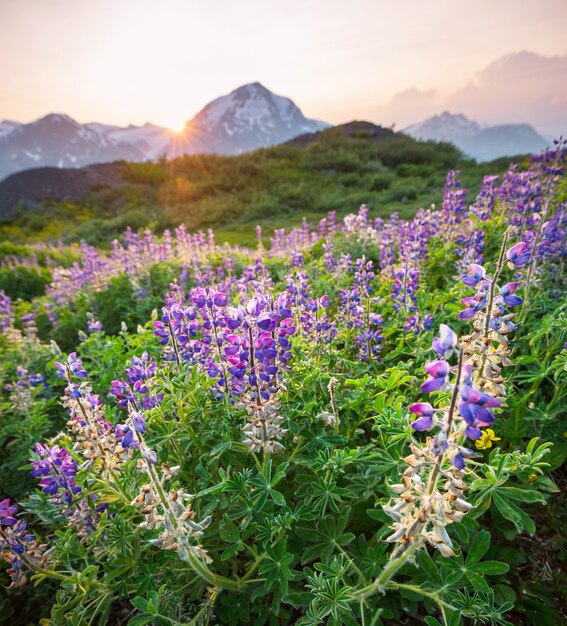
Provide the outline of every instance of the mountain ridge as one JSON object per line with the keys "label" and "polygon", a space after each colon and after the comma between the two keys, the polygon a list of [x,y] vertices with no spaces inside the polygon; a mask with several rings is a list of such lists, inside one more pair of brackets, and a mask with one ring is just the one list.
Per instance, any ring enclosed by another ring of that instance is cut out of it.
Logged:
{"label": "mountain ridge", "polygon": [[123,127],[93,122],[81,124],[64,113],[51,113],[27,124],[6,120],[0,122],[0,179],[12,173],[39,166],[80,167],[100,162],[111,162],[116,160],[139,161],[153,160],[161,156],[171,158],[188,154],[205,153],[236,154],[281,143],[302,134],[321,130],[331,125],[321,121],[308,119],[290,98],[276,95],[257,81],[242,86],[210,102],[185,124],[184,130],[179,132],[147,122],[143,126],[130,125]]}
{"label": "mountain ridge", "polygon": [[529,124],[517,123],[513,124],[481,125],[460,113],[456,114],[445,111],[403,129],[402,132],[416,139],[440,141],[448,141],[454,144],[466,154],[480,161],[489,161],[500,157],[536,153],[547,147],[549,142],[542,136]]}

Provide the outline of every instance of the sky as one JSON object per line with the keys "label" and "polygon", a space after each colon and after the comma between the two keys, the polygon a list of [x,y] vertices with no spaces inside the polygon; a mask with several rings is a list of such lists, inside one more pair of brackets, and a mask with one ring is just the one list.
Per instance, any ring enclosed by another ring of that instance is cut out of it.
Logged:
{"label": "sky", "polygon": [[249,82],[259,81],[276,93],[292,98],[306,115],[336,124],[358,118],[400,128],[443,110],[464,114],[481,123],[528,122],[550,137],[567,131],[567,0],[290,0],[0,0],[0,118],[28,122],[51,112],[64,112],[81,122],[93,121],[123,125],[150,122],[178,129],[211,100]]}

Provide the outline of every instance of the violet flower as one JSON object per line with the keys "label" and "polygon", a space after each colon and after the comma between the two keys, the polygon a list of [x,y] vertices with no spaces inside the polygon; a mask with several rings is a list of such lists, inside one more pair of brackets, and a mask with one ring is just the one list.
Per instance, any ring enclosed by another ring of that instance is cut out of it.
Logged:
{"label": "violet flower", "polygon": [[430,403],[424,402],[411,404],[408,408],[411,412],[418,416],[418,419],[412,422],[411,426],[414,430],[421,431],[430,430],[434,424],[434,409]]}
{"label": "violet flower", "polygon": [[449,364],[443,360],[435,360],[425,364],[424,368],[429,376],[425,382],[421,386],[421,391],[425,393],[442,390],[446,386],[450,368]]}
{"label": "violet flower", "polygon": [[528,244],[522,241],[521,241],[510,248],[506,253],[506,257],[510,263],[513,268],[517,268],[521,267],[526,264],[530,261],[531,255]]}
{"label": "violet flower", "polygon": [[434,337],[432,344],[432,349],[443,359],[448,359],[454,352],[458,341],[456,333],[451,328],[444,324],[440,324],[439,337]]}

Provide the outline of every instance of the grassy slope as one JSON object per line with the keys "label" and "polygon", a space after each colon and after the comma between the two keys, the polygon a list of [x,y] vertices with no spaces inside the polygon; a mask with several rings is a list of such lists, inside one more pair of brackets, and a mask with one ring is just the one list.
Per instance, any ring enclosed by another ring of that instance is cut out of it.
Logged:
{"label": "grassy slope", "polygon": [[136,228],[148,227],[160,230],[184,223],[191,229],[214,227],[219,241],[252,245],[255,239],[254,226],[260,222],[266,234],[274,229],[298,224],[303,216],[315,223],[331,209],[341,215],[355,211],[362,202],[368,205],[373,216],[386,216],[398,209],[403,217],[410,216],[417,208],[440,202],[446,171],[452,168],[462,168],[464,185],[477,193],[483,174],[505,171],[507,160],[480,165],[466,159],[451,145],[417,141],[365,123],[355,122],[321,132],[309,143],[298,141],[237,156],[195,155],[157,163],[117,164],[128,184],[123,189],[97,189],[79,203],[51,202],[38,211],[22,210],[12,222],[0,225],[0,235],[12,240],[48,240],[65,236],[70,241],[82,238],[94,244],[106,244],[129,226]]}

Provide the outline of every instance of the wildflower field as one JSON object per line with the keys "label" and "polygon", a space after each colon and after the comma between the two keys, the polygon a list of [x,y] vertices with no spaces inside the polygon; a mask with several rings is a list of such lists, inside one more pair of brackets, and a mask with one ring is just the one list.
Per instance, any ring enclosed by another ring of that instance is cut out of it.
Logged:
{"label": "wildflower field", "polygon": [[[567,618],[564,589],[565,459],[567,455],[567,309],[564,268],[567,245],[567,187],[563,172],[566,150],[561,143],[521,168],[512,165],[504,176],[486,176],[471,205],[455,171],[448,173],[442,206],[419,210],[411,220],[373,218],[366,207],[340,221],[332,211],[318,223],[264,234],[259,226],[257,249],[215,244],[214,232],[191,234],[181,227],[160,236],[128,230],[108,253],[93,247],[42,249],[33,257],[11,256],[14,283],[0,294],[0,555],[3,559],[0,623],[59,625],[279,625],[557,625]],[[48,270],[50,282],[38,292],[36,283]]]}

